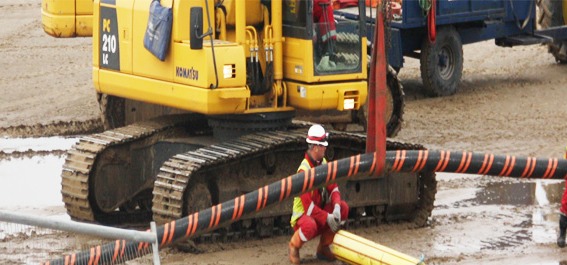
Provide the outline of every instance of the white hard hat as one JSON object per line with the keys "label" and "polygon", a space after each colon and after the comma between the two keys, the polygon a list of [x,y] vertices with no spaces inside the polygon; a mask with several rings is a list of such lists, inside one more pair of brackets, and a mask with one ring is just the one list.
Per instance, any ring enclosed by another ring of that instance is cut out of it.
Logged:
{"label": "white hard hat", "polygon": [[322,126],[318,124],[314,124],[316,125],[313,125],[309,128],[306,140],[307,143],[312,144],[320,145],[324,146],[328,146],[328,143],[326,139],[328,136],[328,134]]}

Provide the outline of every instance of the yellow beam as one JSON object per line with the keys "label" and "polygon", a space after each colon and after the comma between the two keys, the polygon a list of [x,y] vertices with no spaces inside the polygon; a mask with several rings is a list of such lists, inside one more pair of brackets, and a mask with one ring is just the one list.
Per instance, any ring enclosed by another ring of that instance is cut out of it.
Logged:
{"label": "yellow beam", "polygon": [[381,245],[348,232],[340,230],[335,236],[331,249],[335,256],[340,260],[349,264],[354,264],[391,265],[425,265],[423,261],[405,254]]}

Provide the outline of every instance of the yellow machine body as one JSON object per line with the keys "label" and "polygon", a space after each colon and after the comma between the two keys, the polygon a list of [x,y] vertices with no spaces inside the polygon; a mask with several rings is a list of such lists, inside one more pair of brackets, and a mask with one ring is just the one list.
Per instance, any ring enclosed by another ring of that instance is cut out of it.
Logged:
{"label": "yellow machine body", "polygon": [[[162,61],[145,48],[143,42],[148,22],[151,0],[119,1],[95,0],[93,33],[93,80],[97,92],[134,100],[208,115],[287,111],[298,108],[306,110],[358,110],[366,100],[367,90],[366,56],[360,56],[359,67],[343,72],[318,74],[314,60],[314,44],[312,40],[283,36],[282,18],[262,5],[259,1],[223,1],[224,9],[215,8],[215,1],[187,0],[162,0],[161,5],[172,8],[173,16],[170,45],[166,58]],[[198,6],[203,10],[202,21],[205,33],[211,21],[212,35],[204,37],[201,49],[191,49],[190,26],[190,9]],[[272,87],[265,88],[264,92],[253,94],[247,80],[247,63],[251,60],[258,61],[263,75],[272,74],[274,79]],[[366,38],[361,34],[357,49],[361,51],[366,50]],[[273,0],[272,9],[280,9],[287,4]],[[267,73],[267,63],[272,62],[273,73]]]}
{"label": "yellow machine body", "polygon": [[56,37],[69,37],[82,36],[80,37],[92,36],[93,26],[93,0],[42,0],[42,25],[45,32],[50,35]]}
{"label": "yellow machine body", "polygon": [[371,241],[343,230],[341,230],[335,235],[331,249],[334,255],[340,260],[350,264],[361,264],[384,265],[424,265],[425,263],[418,259]]}

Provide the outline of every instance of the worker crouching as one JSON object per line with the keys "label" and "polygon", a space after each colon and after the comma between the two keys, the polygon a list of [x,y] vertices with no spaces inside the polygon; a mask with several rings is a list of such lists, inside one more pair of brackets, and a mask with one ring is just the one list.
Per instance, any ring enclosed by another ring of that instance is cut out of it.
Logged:
{"label": "worker crouching", "polygon": [[[317,258],[323,260],[332,261],[336,259],[329,246],[333,241],[335,234],[345,222],[348,217],[349,208],[345,201],[342,201],[337,183],[333,183],[325,187],[304,193],[298,197],[295,197],[293,203],[293,211],[290,223],[295,231],[289,243],[289,259],[292,264],[300,264],[300,256],[299,251],[303,244],[317,236],[321,235],[316,254]],[[326,149],[328,145],[327,138],[328,135],[321,125],[314,125],[310,127],[306,140],[308,147],[303,160],[298,168],[297,172],[308,172],[309,169],[328,162],[324,158]]]}

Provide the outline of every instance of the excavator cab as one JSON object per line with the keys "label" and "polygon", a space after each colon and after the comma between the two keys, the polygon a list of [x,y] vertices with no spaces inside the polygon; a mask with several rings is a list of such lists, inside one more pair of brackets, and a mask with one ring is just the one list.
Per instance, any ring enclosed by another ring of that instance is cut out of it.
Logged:
{"label": "excavator cab", "polygon": [[[309,112],[344,112],[351,118],[348,111],[359,110],[366,100],[367,86],[366,56],[362,56],[362,51],[366,49],[365,21],[362,15],[358,21],[334,19],[331,1],[313,0],[291,0],[253,1],[163,0],[158,3],[171,11],[171,33],[168,48],[163,58],[157,58],[149,51],[144,42],[152,25],[150,7],[156,3],[150,0],[137,0],[128,3],[100,0],[94,0],[93,53],[93,80],[98,93],[127,100],[125,117],[154,117],[164,115],[163,106],[178,110],[202,114],[214,119],[217,115],[233,115],[240,116],[263,113],[267,115],[289,113],[289,122],[297,109]],[[137,114],[128,112],[147,109],[148,104],[153,107],[150,114]],[[223,116],[222,120],[235,118]],[[358,8],[364,8],[362,1]]]}

